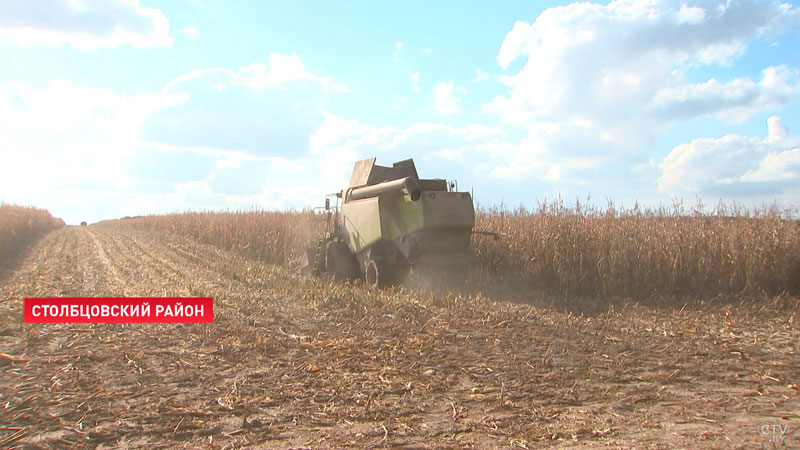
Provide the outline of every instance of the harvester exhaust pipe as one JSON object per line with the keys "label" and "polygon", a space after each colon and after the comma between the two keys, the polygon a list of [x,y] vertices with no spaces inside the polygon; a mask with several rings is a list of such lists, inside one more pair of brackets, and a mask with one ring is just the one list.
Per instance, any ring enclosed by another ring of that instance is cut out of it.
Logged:
{"label": "harvester exhaust pipe", "polygon": [[410,195],[412,201],[418,201],[421,195],[421,192],[418,181],[412,177],[407,177],[399,179],[384,182],[370,186],[355,188],[349,191],[349,200],[355,200],[378,196],[383,193],[396,192]]}

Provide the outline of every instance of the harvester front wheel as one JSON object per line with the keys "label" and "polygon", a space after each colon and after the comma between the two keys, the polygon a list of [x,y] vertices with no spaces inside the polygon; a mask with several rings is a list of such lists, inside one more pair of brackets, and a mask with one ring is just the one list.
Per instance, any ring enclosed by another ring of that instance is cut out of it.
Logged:
{"label": "harvester front wheel", "polygon": [[393,279],[390,267],[386,263],[382,257],[376,257],[368,259],[365,270],[365,279],[367,284],[372,288],[380,288],[392,285],[394,280]]}

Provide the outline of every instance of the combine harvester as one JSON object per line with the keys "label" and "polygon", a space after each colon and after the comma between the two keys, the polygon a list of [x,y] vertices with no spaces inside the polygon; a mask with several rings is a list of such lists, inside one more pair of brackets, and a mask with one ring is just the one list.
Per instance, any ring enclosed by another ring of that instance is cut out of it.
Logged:
{"label": "combine harvester", "polygon": [[301,262],[300,273],[319,276],[327,274],[335,279],[363,279],[374,288],[401,284],[412,270],[422,275],[430,274],[465,274],[460,268],[465,268],[479,259],[468,251],[472,234],[486,234],[498,237],[493,233],[474,231],[475,213],[471,195],[467,192],[458,192],[456,183],[440,179],[420,179],[412,159],[396,162],[392,167],[376,166],[374,157],[356,162],[349,185],[345,190],[326,196],[325,205],[327,216],[326,234],[315,246],[307,249]]}

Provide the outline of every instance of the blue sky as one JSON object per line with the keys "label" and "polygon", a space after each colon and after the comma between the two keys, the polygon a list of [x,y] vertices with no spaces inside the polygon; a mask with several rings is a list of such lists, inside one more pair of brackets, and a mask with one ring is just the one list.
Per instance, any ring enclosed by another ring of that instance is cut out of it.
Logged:
{"label": "blue sky", "polygon": [[321,204],[324,194],[344,187],[354,160],[375,156],[384,165],[413,156],[423,177],[457,178],[462,189],[472,189],[479,205],[528,206],[560,194],[568,203],[591,196],[593,203],[671,205],[676,197],[691,205],[700,197],[708,206],[720,201],[800,207],[800,8],[792,2],[630,0],[594,3],[504,2],[490,6],[484,2],[250,2],[98,0],[8,0],[0,8],[0,201],[41,206],[71,223],[142,214],[194,210],[299,208]]}

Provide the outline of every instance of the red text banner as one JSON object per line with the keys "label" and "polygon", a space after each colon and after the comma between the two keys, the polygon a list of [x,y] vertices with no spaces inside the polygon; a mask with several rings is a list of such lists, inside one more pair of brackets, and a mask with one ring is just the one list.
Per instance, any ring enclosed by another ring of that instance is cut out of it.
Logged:
{"label": "red text banner", "polygon": [[213,298],[207,297],[101,297],[58,297],[54,298],[24,298],[24,323],[213,323]]}

